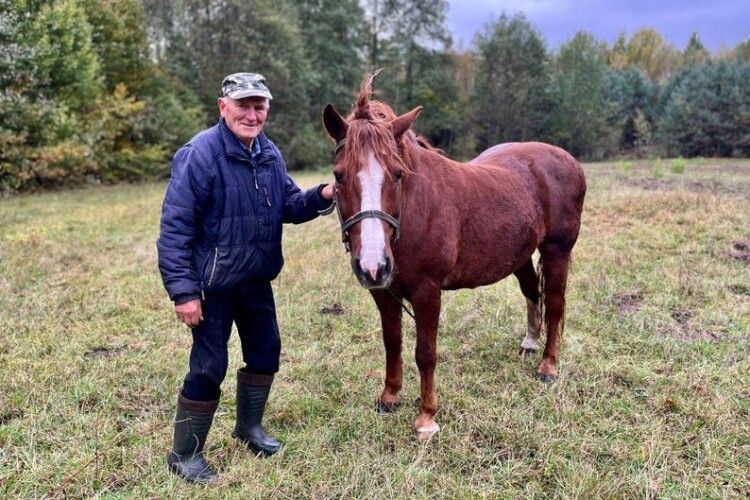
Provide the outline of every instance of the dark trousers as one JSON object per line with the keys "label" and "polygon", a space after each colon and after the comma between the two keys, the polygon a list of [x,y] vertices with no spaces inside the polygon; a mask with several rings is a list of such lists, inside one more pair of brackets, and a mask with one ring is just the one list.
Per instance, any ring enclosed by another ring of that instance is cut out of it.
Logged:
{"label": "dark trousers", "polygon": [[185,398],[196,401],[212,401],[218,399],[220,392],[220,386],[226,375],[228,364],[228,343],[233,323],[236,323],[241,343],[243,359],[246,365],[244,370],[252,373],[273,374],[278,371],[281,345],[271,284],[267,282],[241,285],[230,291],[206,293],[205,298],[202,302],[203,321],[192,330],[193,342],[190,357],[190,370],[184,381],[182,393]]}

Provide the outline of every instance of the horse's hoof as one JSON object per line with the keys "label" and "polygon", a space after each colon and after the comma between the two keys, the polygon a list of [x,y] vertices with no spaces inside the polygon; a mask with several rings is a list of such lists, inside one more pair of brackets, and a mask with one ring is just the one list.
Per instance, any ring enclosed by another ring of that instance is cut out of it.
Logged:
{"label": "horse's hoof", "polygon": [[550,384],[554,383],[557,379],[557,376],[550,374],[545,374],[537,372],[537,378],[542,382],[546,384]]}
{"label": "horse's hoof", "polygon": [[440,426],[436,422],[432,422],[432,423],[416,428],[417,436],[420,441],[427,441],[431,439],[435,435],[439,432]]}
{"label": "horse's hoof", "polygon": [[522,357],[532,356],[536,354],[538,352],[537,349],[530,349],[522,347],[520,347],[519,350],[518,355]]}
{"label": "horse's hoof", "polygon": [[400,403],[386,403],[377,398],[375,408],[377,413],[384,414],[391,413],[395,411],[400,405]]}

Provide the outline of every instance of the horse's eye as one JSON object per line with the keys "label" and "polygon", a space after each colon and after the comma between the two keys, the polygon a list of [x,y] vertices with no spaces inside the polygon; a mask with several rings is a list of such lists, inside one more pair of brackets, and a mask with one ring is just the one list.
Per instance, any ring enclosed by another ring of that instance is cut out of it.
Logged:
{"label": "horse's eye", "polygon": [[396,181],[398,181],[400,180],[402,176],[402,172],[401,170],[397,170],[395,173],[395,177]]}
{"label": "horse's eye", "polygon": [[334,176],[336,181],[336,183],[341,184],[343,183],[343,177],[344,179],[343,173],[338,172],[334,172]]}

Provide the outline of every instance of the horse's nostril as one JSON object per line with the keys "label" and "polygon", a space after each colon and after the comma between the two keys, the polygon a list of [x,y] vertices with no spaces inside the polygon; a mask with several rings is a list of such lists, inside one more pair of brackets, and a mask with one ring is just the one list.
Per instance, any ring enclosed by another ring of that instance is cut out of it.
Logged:
{"label": "horse's nostril", "polygon": [[355,274],[362,283],[367,287],[380,286],[384,284],[389,278],[393,268],[392,259],[383,255],[383,260],[377,263],[369,264],[364,263],[359,257],[352,257],[351,261]]}

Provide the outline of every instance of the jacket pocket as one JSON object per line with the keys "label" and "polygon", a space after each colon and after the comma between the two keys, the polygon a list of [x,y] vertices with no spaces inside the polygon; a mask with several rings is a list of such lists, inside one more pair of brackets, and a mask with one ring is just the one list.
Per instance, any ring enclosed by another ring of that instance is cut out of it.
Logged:
{"label": "jacket pocket", "polygon": [[258,245],[259,249],[258,262],[258,269],[257,274],[262,279],[270,281],[276,278],[282,269],[284,262],[281,251],[281,247],[280,243],[272,242],[265,242]]}
{"label": "jacket pocket", "polygon": [[210,255],[204,273],[206,288],[210,289],[218,283],[224,270],[220,259],[223,257],[223,251],[217,246]]}

